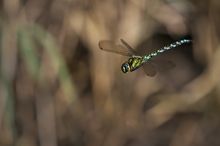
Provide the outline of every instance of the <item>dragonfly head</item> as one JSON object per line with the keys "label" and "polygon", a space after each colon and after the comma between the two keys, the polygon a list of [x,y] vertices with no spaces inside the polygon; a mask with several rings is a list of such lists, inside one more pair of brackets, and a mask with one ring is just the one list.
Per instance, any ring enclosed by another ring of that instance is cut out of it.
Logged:
{"label": "dragonfly head", "polygon": [[130,66],[128,62],[126,62],[122,64],[121,69],[123,73],[126,73],[130,71]]}

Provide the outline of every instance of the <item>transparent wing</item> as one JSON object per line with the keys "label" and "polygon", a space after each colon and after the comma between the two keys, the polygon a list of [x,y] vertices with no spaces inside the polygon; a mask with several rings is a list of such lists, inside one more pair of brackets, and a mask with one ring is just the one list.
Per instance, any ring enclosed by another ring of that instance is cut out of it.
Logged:
{"label": "transparent wing", "polygon": [[158,71],[159,72],[161,73],[167,71],[175,67],[176,66],[172,61],[166,60],[165,60],[154,59],[144,64],[143,65],[144,73],[145,71],[146,75],[152,77],[156,75]]}
{"label": "transparent wing", "polygon": [[167,60],[157,59],[153,59],[149,62],[151,62],[151,65],[152,63],[154,67],[155,65],[156,70],[160,72],[164,72],[170,70],[176,66],[175,63],[171,62],[173,61]]}
{"label": "transparent wing", "polygon": [[103,40],[99,41],[99,48],[102,50],[107,51],[112,53],[116,53],[124,56],[129,56],[130,58],[133,54],[133,53],[130,49],[126,48],[121,45],[117,45],[113,42],[109,40]]}
{"label": "transparent wing", "polygon": [[155,67],[151,62],[146,62],[148,63],[143,64],[143,69],[146,75],[152,77],[156,75],[157,73],[157,71]]}
{"label": "transparent wing", "polygon": [[132,48],[125,40],[121,39],[120,40],[124,46],[125,45],[128,49],[129,51],[136,55],[138,55],[136,51],[134,51],[136,50]]}

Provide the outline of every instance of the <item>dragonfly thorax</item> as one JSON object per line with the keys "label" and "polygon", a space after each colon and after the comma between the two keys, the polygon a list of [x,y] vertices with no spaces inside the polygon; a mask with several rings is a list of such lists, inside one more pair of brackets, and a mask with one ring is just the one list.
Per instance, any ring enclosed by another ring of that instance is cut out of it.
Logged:
{"label": "dragonfly thorax", "polygon": [[122,64],[121,69],[123,73],[131,72],[139,68],[143,63],[143,58],[140,56],[133,56],[129,58],[127,62],[126,60],[126,62]]}

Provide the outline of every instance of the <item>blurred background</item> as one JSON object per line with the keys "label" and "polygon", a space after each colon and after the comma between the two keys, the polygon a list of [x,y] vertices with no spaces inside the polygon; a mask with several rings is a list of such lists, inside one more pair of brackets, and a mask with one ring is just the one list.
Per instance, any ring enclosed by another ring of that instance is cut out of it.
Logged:
{"label": "blurred background", "polygon": [[[7,146],[112,146],[220,146],[220,125],[220,76],[219,20],[220,1],[214,0],[87,0],[0,0],[0,145]],[[116,43],[120,43],[119,39],[122,38],[137,50],[146,50],[152,48],[158,49],[186,36],[192,38],[193,42],[174,49],[162,55],[163,59],[168,59],[175,63],[175,68],[158,74],[154,77],[147,76],[141,68],[131,73],[123,74],[120,68],[122,63],[129,58],[100,50],[97,43],[101,40],[111,40]]]}

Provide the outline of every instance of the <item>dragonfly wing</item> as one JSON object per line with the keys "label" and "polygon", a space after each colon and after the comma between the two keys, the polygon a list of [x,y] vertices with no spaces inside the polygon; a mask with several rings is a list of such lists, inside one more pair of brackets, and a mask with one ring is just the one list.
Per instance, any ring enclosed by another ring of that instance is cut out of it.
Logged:
{"label": "dragonfly wing", "polygon": [[145,73],[147,74],[145,75],[152,77],[156,75],[157,73],[157,71],[154,65],[150,62],[143,64],[143,68]]}
{"label": "dragonfly wing", "polygon": [[151,62],[155,67],[157,71],[158,70],[160,72],[164,72],[169,70],[175,67],[176,66],[175,63],[171,62],[173,61],[167,60],[163,60],[159,59],[161,60],[156,59],[152,59]]}
{"label": "dragonfly wing", "polygon": [[136,55],[138,55],[136,51],[134,51],[136,50],[132,48],[124,39],[120,39],[120,40],[124,46],[125,45],[129,50],[129,51]]}
{"label": "dragonfly wing", "polygon": [[131,51],[121,45],[117,45],[113,42],[109,40],[102,40],[100,41],[99,42],[99,48],[102,50],[107,51],[112,53],[116,53],[124,56],[129,56],[130,58],[133,54],[134,53],[130,52]]}

